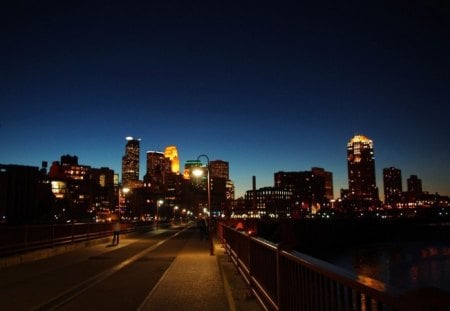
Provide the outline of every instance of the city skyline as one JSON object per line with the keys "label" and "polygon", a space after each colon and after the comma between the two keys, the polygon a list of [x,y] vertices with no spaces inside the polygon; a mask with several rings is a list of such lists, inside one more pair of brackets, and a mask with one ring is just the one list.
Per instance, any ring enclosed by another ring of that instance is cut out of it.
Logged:
{"label": "city skyline", "polygon": [[[145,150],[163,150],[168,145],[177,145],[181,165],[201,154],[230,163],[230,177],[235,183],[237,197],[252,187],[252,176],[256,176],[257,187],[272,186],[276,171],[303,171],[318,166],[333,173],[334,197],[338,197],[340,188],[348,188],[346,142],[356,134],[368,135],[374,142],[376,182],[382,196],[383,168],[394,167],[402,170],[404,188],[407,176],[416,175],[423,181],[423,190],[449,196],[450,189],[448,104],[450,100],[450,45],[449,8],[443,4],[408,3],[408,9],[398,3],[335,4],[331,3],[275,5],[259,2],[257,6],[246,2],[240,4],[182,3],[172,2],[163,4],[128,2],[124,4],[93,1],[72,6],[54,1],[24,4],[10,3],[5,10],[5,31],[1,36],[6,48],[0,51],[4,72],[0,97],[4,113],[0,116],[0,163],[40,166],[41,161],[55,161],[65,154],[77,155],[81,163],[95,167],[107,166],[121,175],[121,159],[124,154],[124,137],[142,137],[140,163],[145,163]],[[144,175],[145,165],[140,166],[140,179]]]}
{"label": "city skyline", "polygon": [[[172,162],[169,155],[171,155],[159,150],[146,151],[142,156],[139,145],[142,140],[141,138],[133,138],[131,135],[124,138],[126,142],[125,149],[126,154],[130,152],[134,158],[133,162],[134,162],[133,166],[136,166],[140,169],[138,175],[131,169],[132,180],[137,181],[144,181],[149,169],[148,154],[158,154],[162,157],[169,159]],[[123,175],[124,163],[126,156],[122,156],[122,168],[118,171],[113,168],[102,165],[98,166],[94,166],[81,160],[80,161],[80,165],[86,165],[96,169],[105,168],[112,169],[119,177],[122,186],[127,188],[128,184],[126,180],[124,185]],[[385,197],[385,189],[386,185],[385,180],[385,171],[395,169],[401,173],[402,169],[395,167],[386,167],[382,169],[382,179],[376,185],[380,184],[380,188],[377,187],[377,192],[380,191],[379,195],[381,200],[384,201]],[[372,140],[364,135],[358,134],[351,138],[347,145],[347,152],[353,151],[354,146],[349,149],[352,142],[356,140],[360,140],[370,142],[371,146],[369,150],[373,150],[373,144]],[[279,170],[273,172],[274,180],[273,184],[261,185],[256,188],[260,188],[276,186],[275,175],[284,172],[294,172],[309,171],[310,168],[301,169],[288,171]],[[421,177],[414,173],[400,178],[402,187],[409,188],[408,183],[409,178],[414,178]],[[179,166],[177,147],[173,145],[169,145],[165,147],[165,151],[170,150],[176,154],[176,166]],[[347,187],[337,189],[333,186],[334,199],[340,198],[340,190],[352,190]],[[139,155],[139,161],[136,163],[134,147],[129,147],[136,143],[138,143],[137,151]],[[247,189],[243,190],[242,194],[237,194],[236,198],[240,197],[244,197],[246,192],[251,190],[251,186]],[[183,166],[193,161],[197,162],[199,160],[189,159],[182,162]],[[225,159],[211,159],[211,162],[229,162]],[[79,158],[76,154],[64,154],[60,157],[74,157]],[[60,158],[49,162],[47,167],[50,167],[52,162],[60,162]],[[432,194],[437,192],[424,189],[424,191]],[[39,165],[21,164],[28,166],[35,166],[40,167]],[[351,185],[348,178],[347,182],[347,186]],[[333,182],[334,184],[334,175],[331,171]],[[446,196],[446,193],[440,193],[438,194]],[[324,169],[322,168],[315,167],[315,169]],[[349,165],[346,170],[350,170]],[[18,164],[16,163],[6,163],[9,164]],[[311,171],[312,173],[314,170],[314,166]],[[179,170],[177,173],[182,174]],[[142,164],[146,162],[146,166]],[[234,183],[234,180],[229,176]],[[201,164],[206,165],[206,163]]]}

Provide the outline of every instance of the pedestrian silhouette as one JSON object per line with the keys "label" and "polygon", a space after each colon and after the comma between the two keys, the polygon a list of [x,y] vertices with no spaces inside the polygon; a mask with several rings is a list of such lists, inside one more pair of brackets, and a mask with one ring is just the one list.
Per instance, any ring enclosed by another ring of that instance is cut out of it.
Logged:
{"label": "pedestrian silhouette", "polygon": [[200,236],[200,240],[205,239],[203,238],[207,239],[208,235],[207,228],[207,221],[205,217],[203,216],[201,216],[198,221],[197,223],[198,229],[199,227]]}
{"label": "pedestrian silhouette", "polygon": [[114,223],[113,230],[113,236],[112,245],[117,245],[119,244],[120,234],[120,228],[121,230],[120,222],[118,221]]}

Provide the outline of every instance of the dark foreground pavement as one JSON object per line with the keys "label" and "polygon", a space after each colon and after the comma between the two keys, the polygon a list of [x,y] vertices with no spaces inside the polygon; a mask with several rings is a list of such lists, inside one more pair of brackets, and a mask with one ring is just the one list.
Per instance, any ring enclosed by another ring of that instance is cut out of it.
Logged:
{"label": "dark foreground pavement", "polygon": [[157,284],[142,303],[138,310],[235,310],[241,310],[252,311],[261,310],[255,299],[249,296],[249,291],[219,242],[214,238],[214,255],[210,256],[209,242],[195,238],[191,238],[180,252],[174,261]]}
{"label": "dark foreground pavement", "polygon": [[[210,256],[210,249],[208,241],[200,240],[198,234],[191,234],[166,270],[162,270],[159,279],[155,279],[155,285],[148,286],[148,292],[142,296],[142,301],[136,310],[243,310],[250,311],[262,310],[255,299],[249,296],[249,291],[241,277],[218,241],[214,239],[214,255]],[[27,272],[20,267],[32,258],[52,257],[56,260],[61,255],[75,262],[78,257],[86,257],[85,252],[96,252],[94,257],[90,254],[91,258],[107,257],[101,253],[112,249],[101,245],[107,242],[99,240],[99,244],[95,245],[72,247],[61,250],[54,250],[42,251],[41,256],[29,256],[23,255],[18,258],[9,258],[0,264],[0,273],[2,268],[14,266],[11,271]],[[139,243],[139,237],[123,235],[121,239],[120,247]],[[6,307],[9,298],[0,293],[0,306]],[[41,265],[45,267],[47,260],[40,260],[38,265],[24,265],[29,268]],[[126,279],[122,280],[132,286],[133,282],[127,282]],[[146,277],[143,270],[140,278]],[[30,271],[30,278],[36,268]],[[165,248],[164,243],[158,247]],[[194,230],[194,228],[184,228],[188,230]],[[159,235],[155,231],[151,235]],[[63,305],[62,310],[69,307]],[[4,270],[1,275],[6,274]]]}

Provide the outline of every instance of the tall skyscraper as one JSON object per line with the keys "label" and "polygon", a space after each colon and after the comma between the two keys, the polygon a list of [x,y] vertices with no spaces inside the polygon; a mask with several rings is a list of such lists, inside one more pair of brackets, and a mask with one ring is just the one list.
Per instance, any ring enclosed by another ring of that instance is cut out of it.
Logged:
{"label": "tall skyscraper", "polygon": [[125,154],[122,158],[122,185],[125,187],[131,186],[139,181],[139,168],[140,146],[140,139],[136,139],[132,137],[126,137],[127,142],[125,149]]}
{"label": "tall skyscraper", "polygon": [[147,164],[146,174],[144,178],[145,183],[155,190],[160,191],[165,183],[166,181],[165,179],[168,174],[171,173],[171,162],[169,158],[165,157],[164,152],[154,151],[148,151],[146,156]]}
{"label": "tall skyscraper", "polygon": [[180,163],[176,146],[168,146],[165,148],[164,155],[165,157],[170,159],[171,163],[171,169],[172,173],[174,173],[178,174],[180,169]]}
{"label": "tall skyscraper", "polygon": [[356,208],[366,208],[378,203],[379,199],[378,192],[378,188],[376,187],[375,168],[374,154],[373,141],[367,137],[362,135],[356,135],[348,142],[347,147],[348,174],[349,190],[349,199],[357,203]]}
{"label": "tall skyscraper", "polygon": [[400,201],[402,194],[402,183],[401,170],[394,167],[388,168],[383,168],[383,181],[384,189],[385,203],[394,204]]}

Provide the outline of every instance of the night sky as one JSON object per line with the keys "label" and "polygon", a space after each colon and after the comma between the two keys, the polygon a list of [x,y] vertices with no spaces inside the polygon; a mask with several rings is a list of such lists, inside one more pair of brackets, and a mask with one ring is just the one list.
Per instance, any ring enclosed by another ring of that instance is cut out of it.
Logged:
{"label": "night sky", "polygon": [[178,147],[181,164],[204,153],[212,160],[219,159],[230,162],[230,177],[236,184],[236,197],[251,189],[252,176],[256,175],[257,187],[273,186],[273,174],[278,171],[305,171],[316,165],[333,173],[335,197],[341,188],[348,188],[346,153],[346,143],[356,134],[366,135],[374,141],[377,181],[382,196],[382,169],[391,165],[401,169],[405,189],[408,176],[415,173],[422,180],[424,191],[450,196],[450,6],[448,1],[345,1],[345,5],[334,1],[277,1],[240,1],[233,4],[229,1],[163,1],[13,1],[1,9],[0,78],[0,163],[40,166],[41,161],[58,161],[63,154],[77,155],[81,164],[97,167],[107,166],[119,174],[127,136],[141,138],[141,179],[145,173],[145,155],[148,150],[162,150],[170,144]]}

